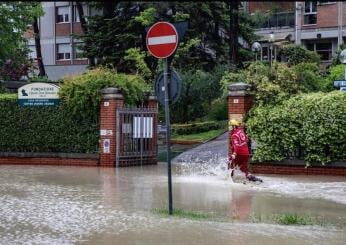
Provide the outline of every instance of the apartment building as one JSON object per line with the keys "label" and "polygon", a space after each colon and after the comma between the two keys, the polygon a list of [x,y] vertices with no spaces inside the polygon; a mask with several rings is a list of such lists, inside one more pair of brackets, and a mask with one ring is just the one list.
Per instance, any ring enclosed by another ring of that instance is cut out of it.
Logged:
{"label": "apartment building", "polygon": [[[45,14],[39,20],[39,24],[41,44],[43,62],[49,79],[54,81],[59,79],[66,75],[78,74],[86,70],[89,60],[82,56],[79,46],[81,42],[77,38],[72,36],[72,34],[77,35],[82,34],[82,30],[77,9],[74,2],[42,2],[42,6]],[[32,31],[29,31],[24,34],[28,41],[29,48],[31,51],[30,56],[35,59],[36,57],[36,53],[35,44]],[[90,8],[86,4],[83,8],[85,14],[88,15],[92,14]]]}
{"label": "apartment building", "polygon": [[269,2],[244,2],[244,10],[254,15],[256,11],[264,14],[270,11],[273,13],[267,21],[259,26],[256,32],[260,37],[259,41],[262,47],[260,55],[262,60],[268,60],[272,57],[276,59],[280,46],[286,43],[293,43],[304,46],[309,50],[316,51],[321,57],[321,61],[322,65],[326,65],[330,64],[333,56],[338,48],[346,39],[346,4],[341,1],[309,1],[281,2],[277,1]]}
{"label": "apartment building", "polygon": [[[339,1],[295,1],[297,2],[274,1],[270,2],[266,1],[242,1],[242,10],[246,11],[251,14],[259,13],[264,15],[269,12],[271,13],[270,18],[256,28],[256,34],[260,36],[261,51],[259,56],[261,60],[277,59],[280,46],[286,43],[295,43],[305,46],[307,49],[315,51],[320,54],[322,64],[326,65],[330,63],[335,52],[338,48],[340,44],[344,42],[346,38],[346,3]],[[56,80],[70,74],[77,74],[85,71],[89,61],[84,57],[78,47],[81,42],[70,34],[78,35],[82,34],[82,30],[77,9],[74,2],[63,2],[57,1],[55,2],[42,2],[43,9],[45,13],[39,20],[39,25],[43,60],[49,79]],[[28,40],[32,58],[36,58],[36,54],[35,45],[32,33],[29,31],[24,34]],[[93,15],[95,11],[86,5],[84,5],[84,12],[87,16]]]}

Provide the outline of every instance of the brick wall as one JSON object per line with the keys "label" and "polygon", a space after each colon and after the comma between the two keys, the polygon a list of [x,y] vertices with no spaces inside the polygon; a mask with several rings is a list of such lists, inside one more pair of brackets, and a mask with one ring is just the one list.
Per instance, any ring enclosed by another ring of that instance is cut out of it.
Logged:
{"label": "brick wall", "polygon": [[47,157],[1,157],[0,160],[0,165],[4,165],[8,164],[15,165],[51,165],[72,166],[94,166],[92,167],[98,166],[98,159],[89,159],[73,158],[69,158]]}
{"label": "brick wall", "polygon": [[241,114],[245,113],[250,110],[253,104],[253,102],[252,97],[248,96],[233,96],[228,98],[228,113],[231,114]]}
{"label": "brick wall", "polygon": [[71,60],[56,60],[56,65],[70,65],[71,64]]}
{"label": "brick wall", "polygon": [[70,23],[57,23],[56,26],[56,36],[70,36]]}
{"label": "brick wall", "polygon": [[81,28],[81,23],[77,22],[79,23],[73,23],[73,33],[79,35],[83,34],[82,27]]}
{"label": "brick wall", "polygon": [[337,27],[338,21],[338,6],[337,2],[333,4],[323,5],[318,5],[317,8],[317,26],[318,28],[325,27]]}
{"label": "brick wall", "polygon": [[279,165],[278,165],[262,163],[260,164],[252,165],[251,168],[252,173],[257,174],[274,174],[297,175],[329,175],[346,176],[346,167],[330,167],[324,166],[318,167],[313,167],[305,168],[305,166]]}

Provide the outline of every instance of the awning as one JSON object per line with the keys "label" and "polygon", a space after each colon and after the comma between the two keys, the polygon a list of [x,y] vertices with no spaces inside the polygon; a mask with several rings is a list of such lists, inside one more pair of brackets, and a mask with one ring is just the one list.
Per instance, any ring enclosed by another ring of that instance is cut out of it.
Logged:
{"label": "awning", "polygon": [[[274,35],[274,42],[272,43],[287,42],[291,41],[292,35],[293,34],[281,33],[273,33]],[[270,33],[266,34],[262,34],[259,41],[264,42],[269,42],[270,38]]]}

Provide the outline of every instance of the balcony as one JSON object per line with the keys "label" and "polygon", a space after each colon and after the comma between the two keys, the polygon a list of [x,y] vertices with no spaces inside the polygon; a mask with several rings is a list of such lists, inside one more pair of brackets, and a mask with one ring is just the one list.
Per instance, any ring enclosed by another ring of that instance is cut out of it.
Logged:
{"label": "balcony", "polygon": [[295,13],[293,12],[283,12],[279,13],[275,13],[270,16],[264,23],[258,23],[260,24],[255,27],[259,29],[268,28],[275,28],[290,27],[294,27],[295,25]]}

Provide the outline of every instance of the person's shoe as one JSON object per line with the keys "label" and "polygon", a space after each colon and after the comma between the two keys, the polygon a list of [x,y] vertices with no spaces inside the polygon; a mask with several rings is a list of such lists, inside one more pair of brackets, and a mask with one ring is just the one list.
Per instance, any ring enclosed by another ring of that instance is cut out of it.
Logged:
{"label": "person's shoe", "polygon": [[257,181],[262,183],[263,181],[263,180],[253,175],[249,174],[247,177],[248,180],[251,181],[256,182]]}

